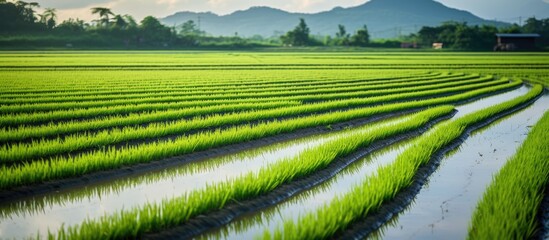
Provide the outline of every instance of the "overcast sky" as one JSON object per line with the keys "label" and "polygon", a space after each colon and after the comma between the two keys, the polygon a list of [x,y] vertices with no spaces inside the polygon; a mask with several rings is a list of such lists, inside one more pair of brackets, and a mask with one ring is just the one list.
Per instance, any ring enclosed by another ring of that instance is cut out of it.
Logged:
{"label": "overcast sky", "polygon": [[[34,0],[44,7],[52,7],[58,9],[59,19],[78,18],[88,21],[94,18],[90,13],[90,7],[109,7],[117,14],[130,14],[139,20],[148,15],[159,17],[164,17],[179,11],[199,11],[203,12],[210,11],[219,14],[228,14],[237,10],[243,10],[253,6],[268,6],[292,12],[304,12],[311,13],[329,10],[337,6],[347,7],[359,5],[369,0],[265,0],[261,1],[257,0]],[[486,19],[495,19],[510,22],[518,22],[519,17],[525,18],[533,16],[540,18],[549,18],[549,0],[436,0],[448,6],[469,11],[476,15]]]}

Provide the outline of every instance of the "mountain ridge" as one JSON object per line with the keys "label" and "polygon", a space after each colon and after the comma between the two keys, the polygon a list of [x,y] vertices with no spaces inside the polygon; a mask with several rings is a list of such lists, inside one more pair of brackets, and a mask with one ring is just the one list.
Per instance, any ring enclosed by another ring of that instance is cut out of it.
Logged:
{"label": "mountain ridge", "polygon": [[189,20],[200,21],[200,28],[210,34],[216,36],[231,36],[236,35],[248,37],[255,35],[260,35],[264,37],[278,36],[294,28],[300,18],[304,18],[311,30],[311,34],[335,36],[339,24],[344,25],[349,33],[353,33],[365,24],[368,26],[372,38],[392,38],[404,34],[416,32],[423,26],[436,26],[446,21],[466,22],[472,25],[483,25],[506,26],[508,23],[486,20],[481,18],[467,11],[448,7],[439,2],[432,0],[372,0],[353,7],[335,7],[331,10],[314,13],[294,13],[266,6],[256,6],[243,10],[238,10],[230,14],[220,15],[210,12],[199,12],[181,11],[160,20],[167,25],[178,25]]}

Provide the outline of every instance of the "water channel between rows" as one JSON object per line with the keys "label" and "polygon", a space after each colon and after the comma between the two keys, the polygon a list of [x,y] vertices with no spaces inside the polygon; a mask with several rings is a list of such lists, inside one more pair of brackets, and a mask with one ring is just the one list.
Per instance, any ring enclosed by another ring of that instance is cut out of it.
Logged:
{"label": "water channel between rows", "polygon": [[396,124],[404,119],[397,117],[341,131],[315,135],[269,145],[192,163],[181,166],[148,173],[142,175],[123,178],[110,182],[90,185],[83,188],[66,190],[6,203],[0,203],[0,238],[22,238],[33,236],[38,232],[42,235],[46,234],[48,230],[56,230],[64,224],[68,226],[80,223],[87,218],[96,219],[105,214],[111,214],[121,210],[142,205],[148,202],[160,202],[164,199],[181,196],[193,190],[204,188],[210,184],[236,178],[250,172],[257,172],[262,168],[281,160],[295,156],[306,149],[314,147],[336,138],[352,133],[367,132],[386,124]]}
{"label": "water channel between rows", "polygon": [[532,105],[526,109],[475,132],[457,149],[447,154],[437,170],[423,187],[410,206],[371,236],[376,238],[393,239],[466,239],[467,231],[474,210],[493,177],[516,151],[525,139],[530,130],[549,108],[549,94],[545,94]]}
{"label": "water channel between rows", "polygon": [[[410,146],[411,140],[403,142],[376,152],[352,164],[335,177],[310,190],[301,193],[278,205],[266,209],[262,211],[244,216],[237,219],[229,224],[218,229],[213,230],[202,235],[196,238],[203,239],[252,239],[261,236],[266,229],[272,231],[279,227],[283,226],[284,221],[295,220],[306,213],[313,211],[322,206],[329,203],[334,196],[344,194],[352,190],[352,188],[374,173],[380,166],[384,166],[392,163],[403,150]],[[508,93],[480,100],[457,108],[459,112],[455,115],[458,117],[515,97]],[[518,121],[520,126],[525,119],[521,115],[522,111],[518,116],[504,121],[506,123],[514,124],[513,121]],[[525,94],[529,89],[525,87],[516,91]],[[495,128],[501,130],[500,128],[502,123],[497,123]],[[415,221],[421,221],[421,219],[415,219]]]}
{"label": "water channel between rows", "polygon": [[[208,184],[223,181],[234,178],[246,173],[257,171],[261,168],[286,158],[295,156],[305,149],[320,145],[339,136],[361,131],[366,132],[376,124],[390,124],[401,120],[397,119],[391,119],[380,123],[374,123],[343,131],[316,135],[274,144],[185,165],[183,166],[120,179],[111,182],[92,185],[78,189],[71,189],[6,203],[0,203],[0,238],[25,238],[34,236],[38,233],[44,235],[49,231],[54,231],[63,225],[68,226],[77,224],[88,218],[95,219],[103,215],[113,213],[122,209],[128,209],[149,202],[159,202],[163,199],[180,196],[192,190],[202,188]],[[483,99],[457,107],[459,116],[463,112],[471,112],[526,93],[529,88],[523,87],[512,91]]]}

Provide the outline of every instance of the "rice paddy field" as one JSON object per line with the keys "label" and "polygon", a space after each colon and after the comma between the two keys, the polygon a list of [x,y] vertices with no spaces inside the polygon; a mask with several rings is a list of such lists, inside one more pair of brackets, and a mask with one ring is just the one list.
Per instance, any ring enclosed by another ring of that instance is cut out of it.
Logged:
{"label": "rice paddy field", "polygon": [[549,81],[549,53],[335,52],[91,52],[1,52],[0,60],[0,239],[126,239],[130,238],[161,239],[365,239],[514,239],[549,238]]}

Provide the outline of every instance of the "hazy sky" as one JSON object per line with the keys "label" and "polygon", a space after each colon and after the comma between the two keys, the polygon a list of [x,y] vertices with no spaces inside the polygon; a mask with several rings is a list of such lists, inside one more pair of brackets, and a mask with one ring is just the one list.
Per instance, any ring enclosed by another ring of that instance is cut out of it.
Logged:
{"label": "hazy sky", "polygon": [[[257,0],[33,0],[41,4],[42,7],[52,7],[58,9],[59,19],[78,18],[88,21],[94,18],[90,13],[90,8],[99,6],[111,8],[116,14],[128,14],[132,15],[139,20],[148,15],[152,15],[158,17],[164,17],[179,11],[210,11],[219,14],[227,14],[239,10],[243,10],[253,6],[268,6],[294,12],[306,12],[310,13],[329,10],[337,6],[347,7],[354,6],[364,3],[369,0],[265,0],[261,1]],[[549,0],[437,0],[448,6],[469,11],[483,18],[490,19],[496,19],[511,22],[518,22],[519,17],[527,18],[533,16],[544,18],[549,17]]]}

